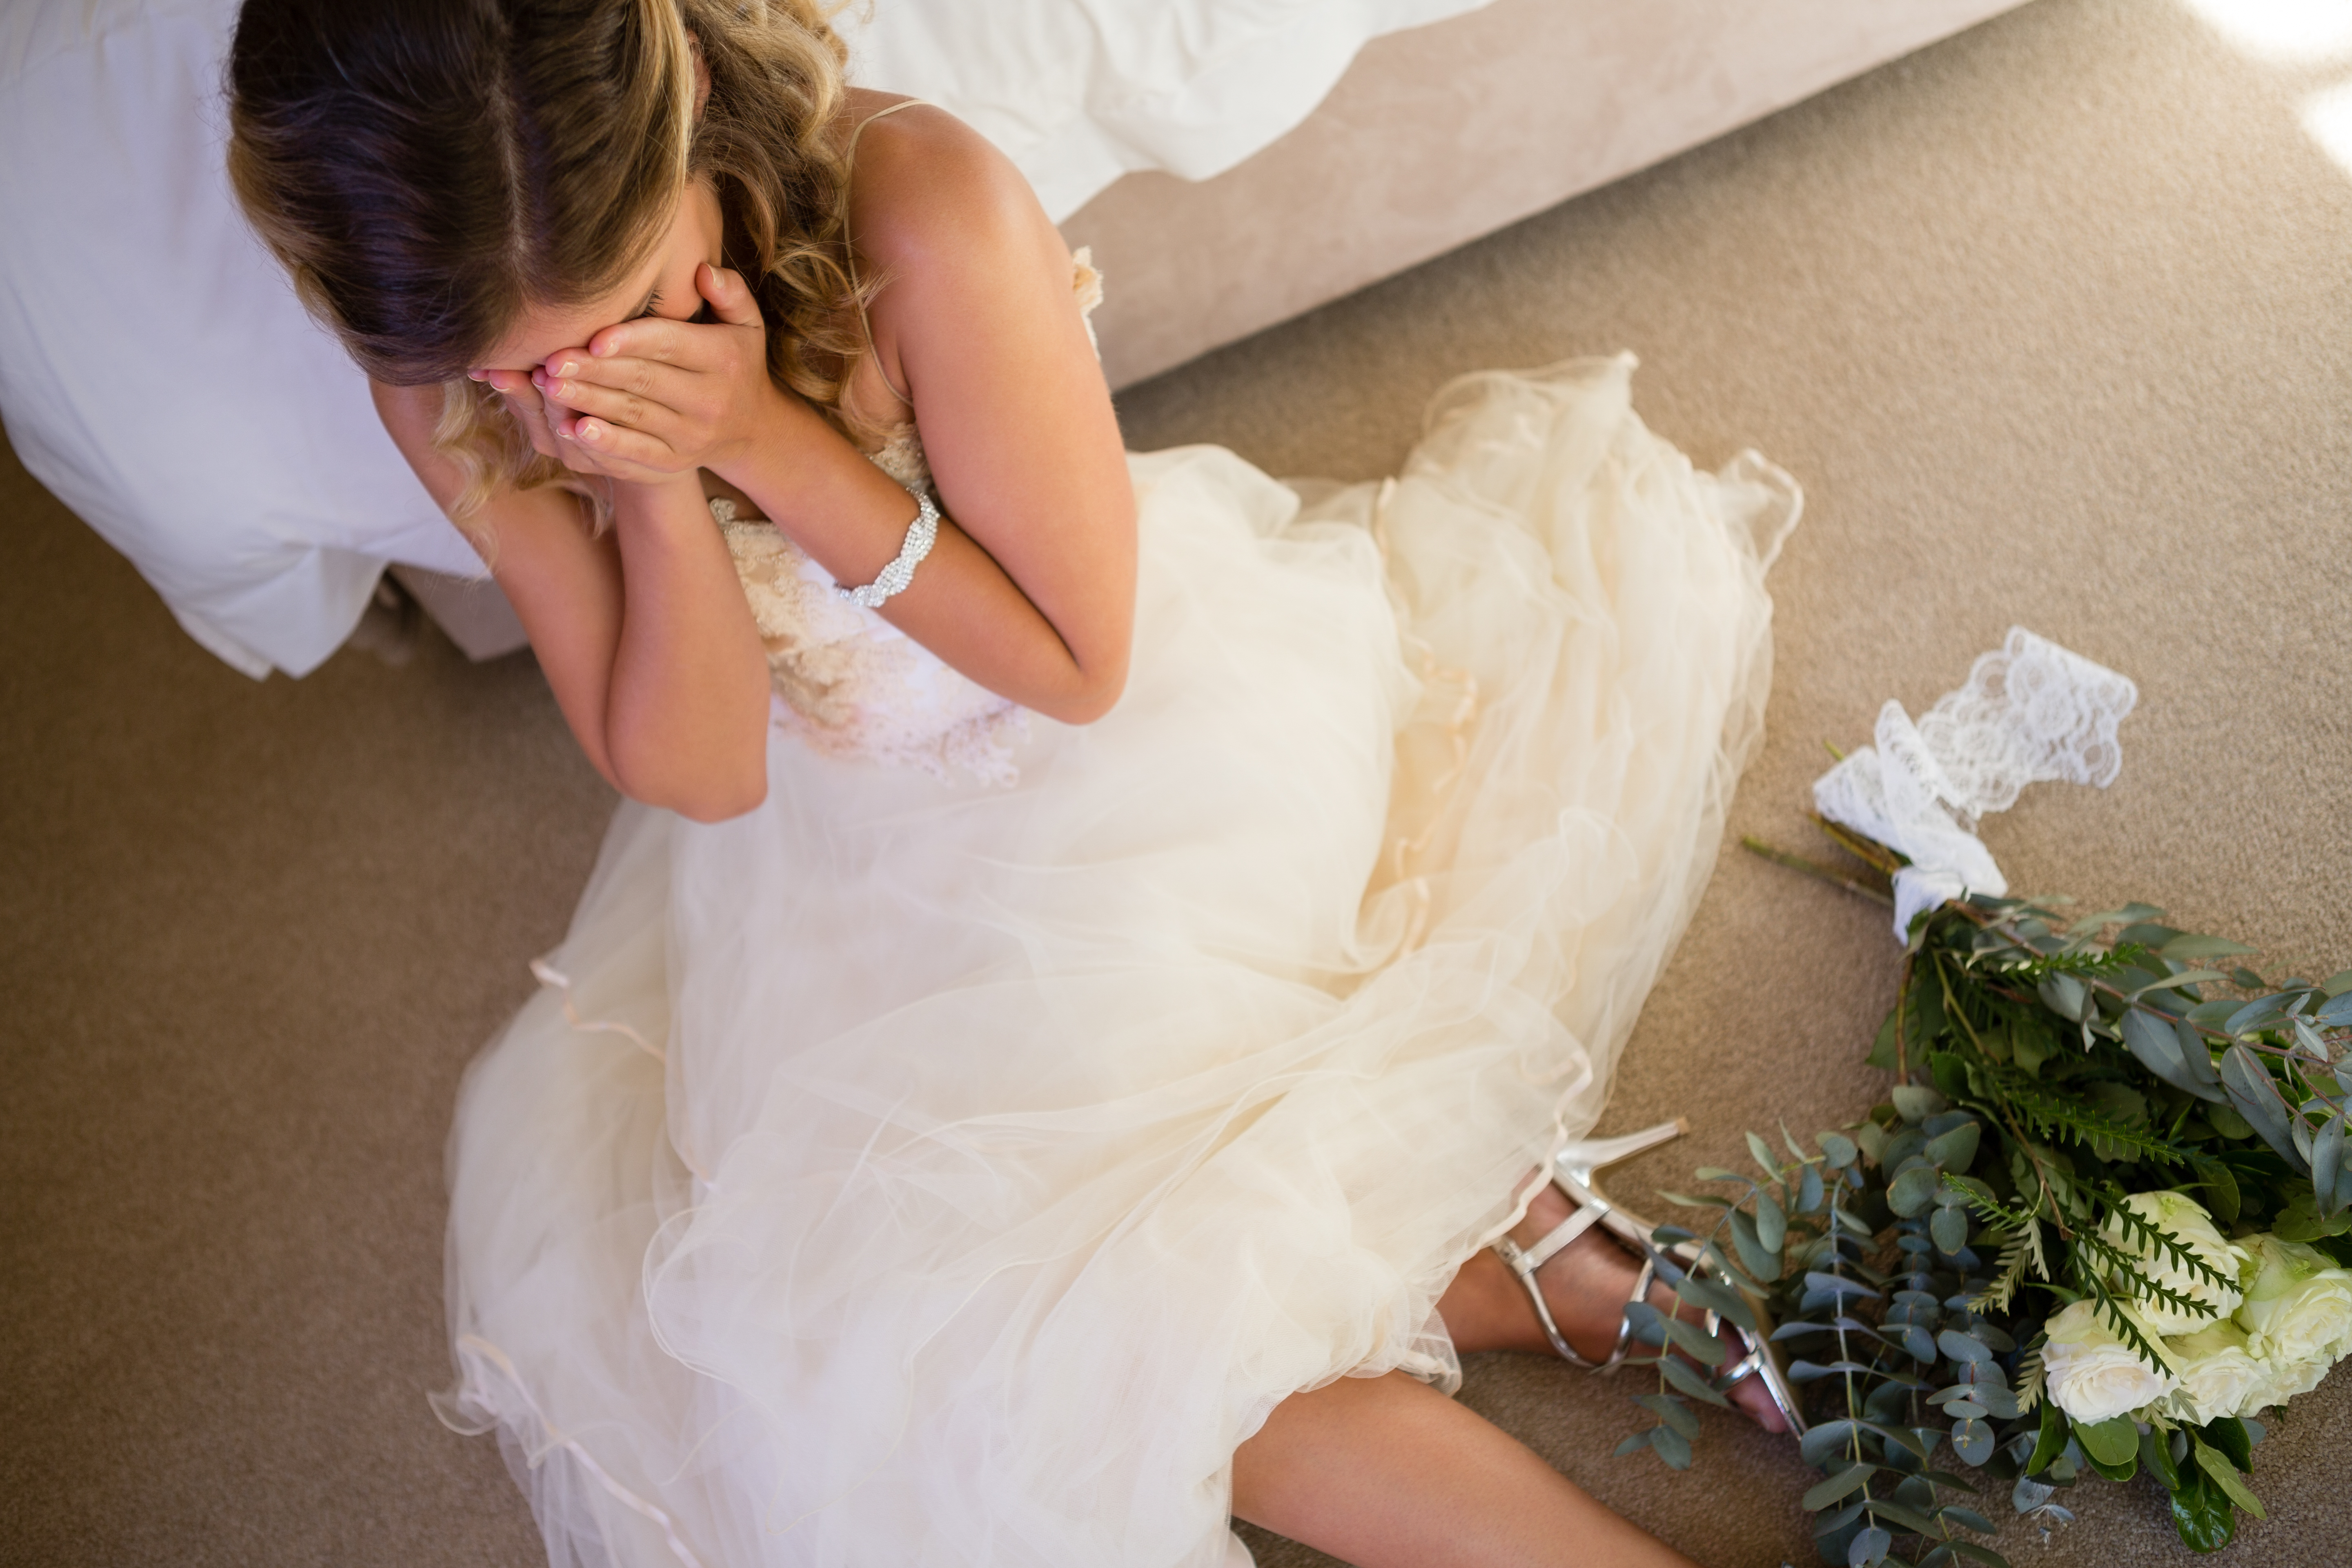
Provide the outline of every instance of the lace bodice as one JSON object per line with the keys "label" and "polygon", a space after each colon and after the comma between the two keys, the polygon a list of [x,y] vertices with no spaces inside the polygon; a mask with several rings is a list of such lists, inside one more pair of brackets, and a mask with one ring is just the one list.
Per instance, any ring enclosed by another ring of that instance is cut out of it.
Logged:
{"label": "lace bodice", "polygon": [[[1018,777],[1012,752],[1027,733],[1027,711],[965,678],[874,612],[845,603],[834,595],[835,579],[769,521],[740,517],[734,502],[720,497],[710,501],[766,649],[775,699],[775,721],[825,754],[919,769],[944,781],[1009,786]],[[911,420],[897,427],[868,458],[909,492],[937,495],[918,427]],[[1073,295],[1092,335],[1090,314],[1102,297],[1101,280],[1083,248],[1074,258]]]}

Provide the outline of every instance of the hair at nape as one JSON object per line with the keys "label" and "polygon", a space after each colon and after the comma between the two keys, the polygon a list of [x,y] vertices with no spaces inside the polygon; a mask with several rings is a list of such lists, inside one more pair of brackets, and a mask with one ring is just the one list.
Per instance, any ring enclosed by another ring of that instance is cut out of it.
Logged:
{"label": "hair at nape", "polygon": [[[231,181],[250,223],[289,273],[300,299],[371,377],[394,385],[443,384],[445,407],[434,441],[467,476],[457,514],[474,512],[499,485],[565,484],[601,504],[602,494],[534,452],[496,394],[466,375],[528,307],[579,305],[617,289],[662,237],[693,175],[712,181],[724,213],[726,263],[744,274],[769,321],[770,372],[821,407],[835,408],[865,348],[845,238],[846,164],[828,128],[843,105],[845,49],[815,0],[245,0],[227,65]],[[709,71],[710,91],[698,116],[696,54]]]}

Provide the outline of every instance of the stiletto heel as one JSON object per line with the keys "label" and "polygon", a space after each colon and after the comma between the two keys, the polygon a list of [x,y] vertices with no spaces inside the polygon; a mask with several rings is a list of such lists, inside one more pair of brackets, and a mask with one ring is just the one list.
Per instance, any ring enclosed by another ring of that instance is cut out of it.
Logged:
{"label": "stiletto heel", "polygon": [[[1678,1270],[1703,1276],[1716,1272],[1696,1243],[1685,1241],[1663,1249],[1652,1237],[1656,1227],[1621,1208],[1600,1191],[1597,1179],[1599,1171],[1669,1142],[1687,1131],[1687,1121],[1680,1118],[1631,1134],[1570,1142],[1553,1158],[1549,1179],[1578,1207],[1568,1218],[1532,1246],[1523,1248],[1506,1237],[1492,1247],[1519,1280],[1554,1351],[1572,1365],[1601,1373],[1611,1372],[1626,1360],[1633,1345],[1631,1318],[1622,1316],[1615,1342],[1608,1357],[1596,1363],[1575,1351],[1558,1326],[1536,1278],[1536,1271],[1588,1230],[1599,1226],[1643,1259],[1628,1303],[1645,1302],[1662,1259],[1670,1258]],[[1710,1336],[1727,1331],[1746,1353],[1720,1374],[1726,1388],[1751,1375],[1759,1377],[1792,1434],[1801,1436],[1807,1428],[1770,1337],[1773,1327],[1764,1300],[1727,1278],[1720,1282],[1738,1292],[1757,1321],[1754,1331],[1724,1322],[1717,1312],[1706,1312],[1703,1327]]]}

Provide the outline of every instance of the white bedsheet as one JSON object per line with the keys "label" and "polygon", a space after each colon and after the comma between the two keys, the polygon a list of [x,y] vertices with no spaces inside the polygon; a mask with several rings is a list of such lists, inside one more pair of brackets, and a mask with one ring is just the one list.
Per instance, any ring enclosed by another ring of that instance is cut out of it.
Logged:
{"label": "white bedsheet", "polygon": [[[425,495],[381,430],[358,373],[306,315],[234,207],[222,165],[221,68],[237,0],[5,0],[0,11],[0,416],[26,467],[131,560],[197,640],[247,674],[307,673],[346,637],[386,561],[471,574],[480,563]],[[1306,117],[1369,37],[1474,8],[1478,0],[877,0],[868,20],[851,19],[856,80],[933,99],[994,138],[1030,176],[1057,220],[1128,168],[1162,167],[1196,179],[1233,164]]]}

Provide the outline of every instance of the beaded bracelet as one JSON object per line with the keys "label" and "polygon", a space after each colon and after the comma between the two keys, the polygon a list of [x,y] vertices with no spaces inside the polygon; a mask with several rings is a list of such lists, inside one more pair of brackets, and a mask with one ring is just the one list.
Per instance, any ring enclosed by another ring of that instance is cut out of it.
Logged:
{"label": "beaded bracelet", "polygon": [[916,568],[931,551],[937,537],[940,512],[928,493],[909,490],[920,508],[918,516],[909,525],[900,550],[893,561],[883,567],[872,584],[853,588],[836,584],[834,591],[839,599],[862,608],[875,609],[909,586]]}

